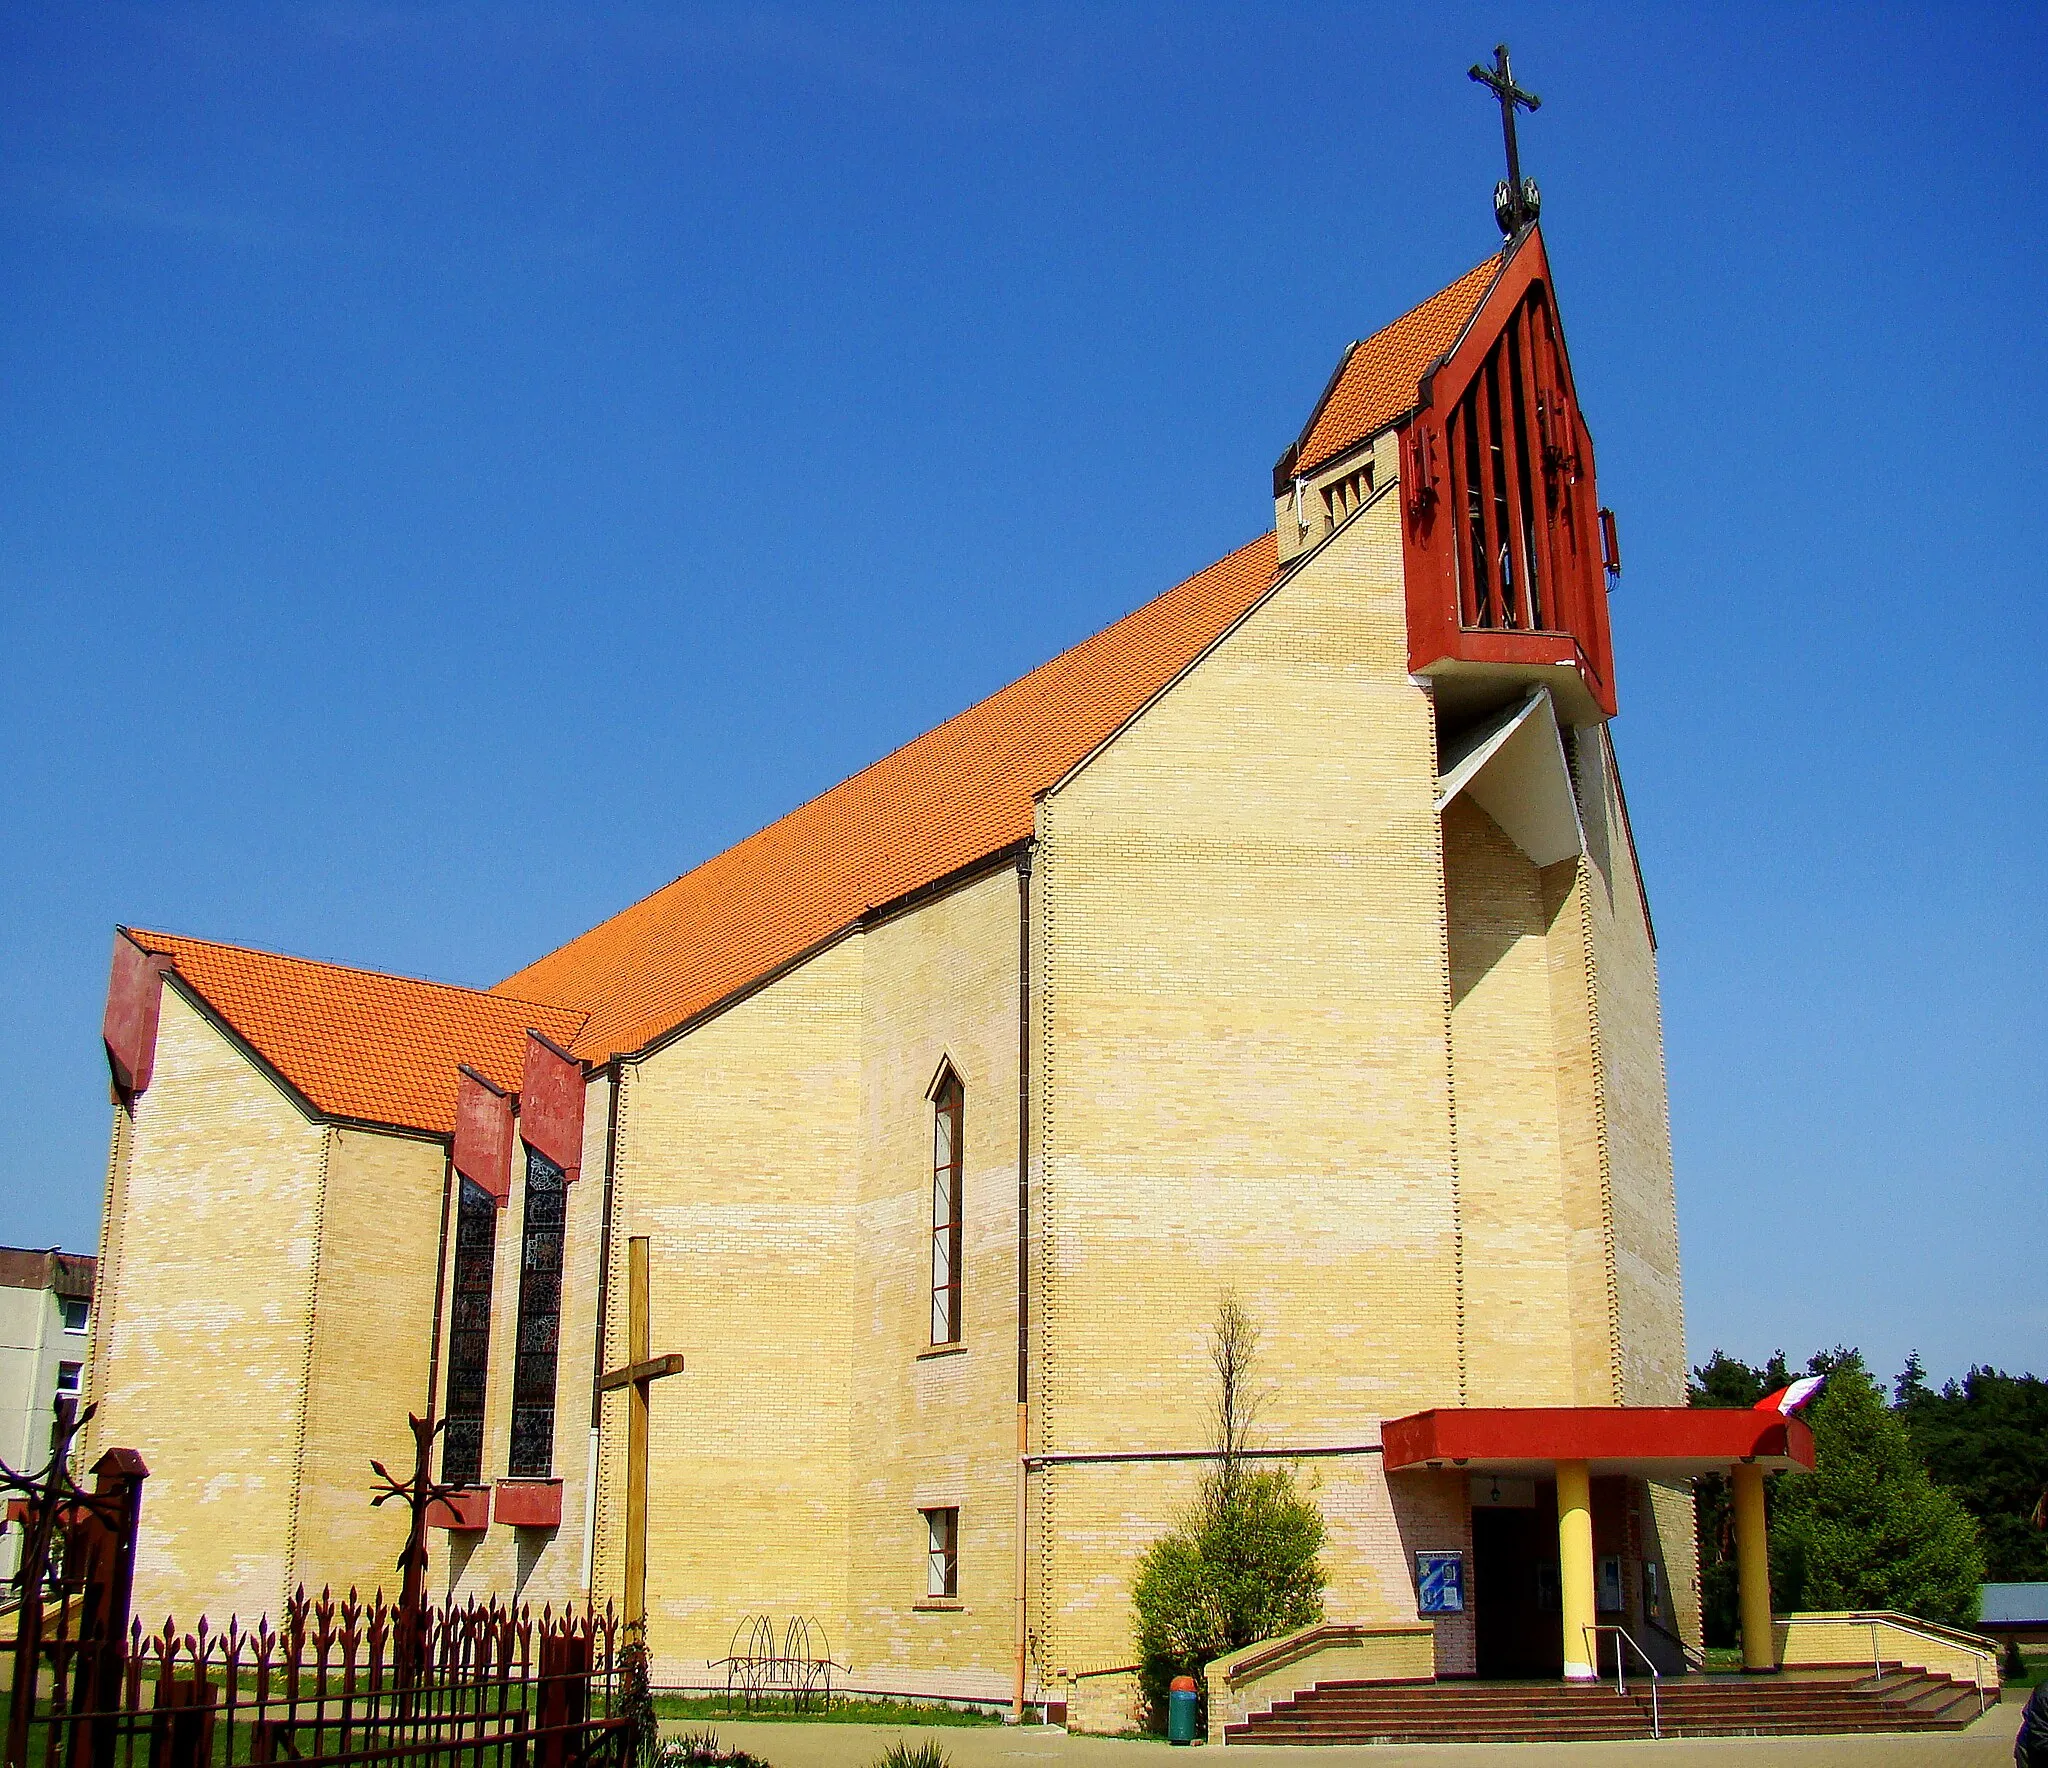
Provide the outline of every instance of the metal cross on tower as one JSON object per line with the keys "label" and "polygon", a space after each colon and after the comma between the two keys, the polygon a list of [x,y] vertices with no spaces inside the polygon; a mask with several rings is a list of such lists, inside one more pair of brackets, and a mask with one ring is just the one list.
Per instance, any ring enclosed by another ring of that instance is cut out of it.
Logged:
{"label": "metal cross on tower", "polygon": [[1495,189],[1495,216],[1504,234],[1510,237],[1536,218],[1541,201],[1534,180],[1524,180],[1520,166],[1515,114],[1517,107],[1533,112],[1540,107],[1540,97],[1515,85],[1507,45],[1496,46],[1496,62],[1491,70],[1476,64],[1469,71],[1469,78],[1492,89],[1501,106],[1508,175]]}

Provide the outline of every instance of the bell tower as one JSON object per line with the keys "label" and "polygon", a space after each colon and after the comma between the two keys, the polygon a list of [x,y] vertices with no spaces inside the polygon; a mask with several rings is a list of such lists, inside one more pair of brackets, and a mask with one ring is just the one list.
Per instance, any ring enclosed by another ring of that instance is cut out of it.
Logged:
{"label": "bell tower", "polygon": [[1539,226],[1530,221],[1507,243],[1495,278],[1452,348],[1421,375],[1415,408],[1400,426],[1404,568],[1412,673],[1432,677],[1445,714],[1477,713],[1537,686],[1548,687],[1567,722],[1587,725],[1616,713],[1606,583],[1617,567],[1611,516],[1601,511],[1596,495],[1592,439],[1578,403]]}
{"label": "bell tower", "polygon": [[1312,549],[1368,503],[1398,492],[1411,674],[1430,679],[1441,724],[1461,730],[1545,689],[1562,722],[1579,727],[1603,722],[1617,711],[1607,609],[1608,579],[1620,569],[1612,515],[1597,502],[1591,434],[1579,406],[1540,227],[1538,186],[1522,172],[1515,118],[1542,102],[1515,82],[1505,44],[1490,67],[1469,70],[1500,101],[1508,175],[1494,189],[1495,217],[1505,237],[1500,252],[1374,335],[1349,347],[1301,433],[1275,466],[1277,556],[1282,565]]}

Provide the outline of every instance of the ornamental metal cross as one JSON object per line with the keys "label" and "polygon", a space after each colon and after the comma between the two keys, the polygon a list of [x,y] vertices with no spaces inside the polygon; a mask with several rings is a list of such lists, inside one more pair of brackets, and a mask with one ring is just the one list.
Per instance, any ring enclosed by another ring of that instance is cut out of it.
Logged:
{"label": "ornamental metal cross", "polygon": [[646,1539],[649,1443],[649,1386],[653,1380],[684,1371],[682,1354],[650,1355],[649,1238],[642,1236],[629,1239],[627,1365],[599,1376],[596,1384],[599,1395],[621,1388],[629,1389],[625,1594],[624,1620],[630,1637],[643,1643],[646,1607]]}
{"label": "ornamental metal cross", "polygon": [[452,1517],[452,1508],[444,1502],[463,1488],[434,1481],[431,1475],[431,1455],[435,1439],[447,1422],[407,1415],[415,1443],[415,1463],[409,1479],[396,1478],[375,1458],[369,1463],[380,1484],[371,1502],[374,1509],[395,1498],[408,1506],[410,1517],[408,1536],[398,1562],[401,1578],[395,1670],[399,1690],[408,1692],[425,1663],[428,1554],[425,1535],[433,1505],[442,1503],[444,1516]]}
{"label": "ornamental metal cross", "polygon": [[1504,190],[1496,193],[1496,214],[1503,231],[1511,236],[1536,216],[1537,205],[1533,183],[1525,187],[1520,167],[1515,112],[1518,107],[1533,112],[1540,108],[1540,97],[1515,85],[1506,44],[1496,46],[1496,61],[1493,70],[1475,64],[1469,71],[1469,78],[1492,89],[1501,106],[1508,175]]}

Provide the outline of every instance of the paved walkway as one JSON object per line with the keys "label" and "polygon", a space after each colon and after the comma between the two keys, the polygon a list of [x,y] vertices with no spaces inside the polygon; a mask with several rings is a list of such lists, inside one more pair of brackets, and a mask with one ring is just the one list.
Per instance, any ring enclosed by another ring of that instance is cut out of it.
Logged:
{"label": "paved walkway", "polygon": [[[2009,1768],[2021,1706],[2010,1699],[1960,1733],[1774,1738],[1716,1738],[1604,1743],[1245,1747],[1231,1750],[1228,1760],[1246,1768],[1514,1768],[1565,1768],[1565,1764],[1589,1764],[1593,1768],[1887,1768]],[[777,1768],[865,1768],[893,1741],[934,1739],[955,1768],[1151,1768],[1224,1758],[1206,1749],[1174,1750],[1161,1742],[1084,1737],[1041,1728],[955,1727],[927,1728],[801,1723],[690,1721],[664,1724],[664,1732],[713,1727],[726,1747],[745,1747]]]}

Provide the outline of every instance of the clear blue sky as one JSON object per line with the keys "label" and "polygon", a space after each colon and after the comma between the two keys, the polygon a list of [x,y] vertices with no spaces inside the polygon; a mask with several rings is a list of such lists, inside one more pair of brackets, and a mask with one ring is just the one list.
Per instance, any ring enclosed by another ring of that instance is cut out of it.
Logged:
{"label": "clear blue sky", "polygon": [[112,924],[127,921],[468,983],[489,983],[1210,561],[1270,523],[1269,472],[1343,348],[1492,251],[1498,113],[1463,71],[1504,35],[1544,107],[1523,134],[1627,573],[1614,604],[1622,756],[1659,931],[1692,1352],[1861,1343],[1884,1373],[1918,1345],[1935,1374],[2048,1363],[2042,704],[2044,574],[2044,13],[2012,9],[1394,7],[189,5],[13,4],[0,31],[0,597],[5,769],[0,789],[0,1241],[94,1243],[109,1121],[97,1031]]}

